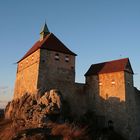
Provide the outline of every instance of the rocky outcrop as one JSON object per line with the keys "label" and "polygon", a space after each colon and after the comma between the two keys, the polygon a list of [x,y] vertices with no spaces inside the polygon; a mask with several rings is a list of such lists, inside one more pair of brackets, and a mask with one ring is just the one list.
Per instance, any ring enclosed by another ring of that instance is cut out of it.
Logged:
{"label": "rocky outcrop", "polygon": [[98,127],[97,123],[97,119],[94,113],[95,112],[89,111],[76,119],[76,116],[69,116],[70,110],[68,103],[64,100],[60,91],[54,89],[47,92],[46,92],[42,95],[39,93],[35,95],[32,96],[28,94],[24,94],[20,99],[9,102],[5,110],[5,118],[10,119],[7,121],[11,120],[7,124],[2,126],[1,123],[0,136],[1,140],[46,140],[44,139],[51,140],[90,140],[94,139],[99,140],[115,140],[115,138],[119,139],[120,140],[124,140],[121,136],[117,135],[113,130],[114,129],[106,129],[100,130],[102,129]]}
{"label": "rocky outcrop", "polygon": [[38,96],[33,96],[26,94],[19,99],[18,100],[14,100],[9,103],[8,104],[5,111],[5,118],[10,119],[11,119],[15,122],[16,126],[18,124],[26,126],[34,126],[41,127],[41,126],[46,124],[49,120],[56,121],[62,121],[62,115],[61,115],[63,111],[63,99],[61,94],[59,90],[54,89],[47,92],[42,96],[39,98],[36,97]]}
{"label": "rocky outcrop", "polygon": [[[50,140],[54,139],[59,140],[73,140],[77,139],[84,140],[89,140],[88,136],[87,138],[85,131],[86,132],[84,128],[76,126],[75,125],[74,123],[67,123],[69,122],[64,119],[67,118],[70,111],[69,107],[66,101],[63,100],[62,94],[58,90],[54,89],[47,92],[46,92],[41,96],[40,92],[36,95],[32,96],[28,94],[24,94],[20,99],[9,102],[5,110],[5,118],[12,120],[9,125],[11,124],[12,125],[1,132],[0,131],[0,135],[1,137],[1,133],[6,139],[6,140],[24,140],[22,139],[27,140],[31,139],[38,140],[46,140],[44,139]],[[8,132],[10,136],[7,137],[7,134],[4,132]]]}

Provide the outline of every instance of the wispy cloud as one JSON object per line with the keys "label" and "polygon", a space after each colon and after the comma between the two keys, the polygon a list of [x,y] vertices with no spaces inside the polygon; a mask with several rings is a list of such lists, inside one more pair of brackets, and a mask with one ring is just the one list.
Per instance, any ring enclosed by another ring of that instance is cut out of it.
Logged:
{"label": "wispy cloud", "polygon": [[6,92],[11,90],[10,87],[6,86],[0,86],[0,94],[3,94],[8,93]]}
{"label": "wispy cloud", "polygon": [[0,108],[4,108],[8,102],[8,101],[12,100],[13,93],[13,89],[7,86],[0,86]]}
{"label": "wispy cloud", "polygon": [[13,93],[13,89],[7,86],[0,86],[0,99],[1,103],[3,101],[8,101],[12,99]]}

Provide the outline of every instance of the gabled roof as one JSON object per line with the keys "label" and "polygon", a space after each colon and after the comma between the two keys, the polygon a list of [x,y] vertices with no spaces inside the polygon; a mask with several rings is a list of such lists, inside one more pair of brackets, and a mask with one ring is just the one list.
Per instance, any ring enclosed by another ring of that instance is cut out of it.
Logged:
{"label": "gabled roof", "polygon": [[76,54],[70,50],[52,33],[49,33],[44,39],[40,41],[40,40],[35,43],[32,47],[18,62],[19,62],[27,57],[39,49],[45,49],[47,50],[59,52],[67,54],[74,55],[76,56]]}
{"label": "gabled roof", "polygon": [[122,71],[126,71],[133,74],[133,72],[130,62],[128,58],[124,58],[124,59],[115,60],[101,63],[91,65],[91,66],[87,72],[86,72],[85,76],[96,75],[105,73],[109,73]]}

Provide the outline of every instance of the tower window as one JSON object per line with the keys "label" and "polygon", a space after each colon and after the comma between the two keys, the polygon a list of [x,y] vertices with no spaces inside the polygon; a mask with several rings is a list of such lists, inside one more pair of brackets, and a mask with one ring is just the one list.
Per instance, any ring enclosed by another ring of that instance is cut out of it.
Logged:
{"label": "tower window", "polygon": [[128,80],[127,84],[130,86],[130,82]]}
{"label": "tower window", "polygon": [[74,66],[71,66],[72,71],[74,68]]}
{"label": "tower window", "polygon": [[69,62],[69,56],[65,56],[65,62]]}
{"label": "tower window", "polygon": [[102,84],[102,82],[99,82],[99,86],[103,85]]}
{"label": "tower window", "polygon": [[59,54],[57,52],[55,55],[55,60],[59,60]]}
{"label": "tower window", "polygon": [[42,60],[42,63],[45,63],[45,60]]}
{"label": "tower window", "polygon": [[113,85],[115,85],[115,81],[113,79],[111,83]]}

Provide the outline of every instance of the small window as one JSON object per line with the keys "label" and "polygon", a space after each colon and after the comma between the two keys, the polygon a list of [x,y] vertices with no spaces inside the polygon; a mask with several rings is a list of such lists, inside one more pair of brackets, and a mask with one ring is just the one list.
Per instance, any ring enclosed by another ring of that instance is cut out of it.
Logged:
{"label": "small window", "polygon": [[99,82],[99,86],[103,85],[102,84],[102,82]]}
{"label": "small window", "polygon": [[34,59],[33,55],[32,57],[32,61]]}
{"label": "small window", "polygon": [[42,60],[42,63],[45,63],[45,60]]}
{"label": "small window", "polygon": [[69,56],[65,56],[65,62],[69,62]]}
{"label": "small window", "polygon": [[59,54],[57,52],[55,55],[55,60],[59,60]]}
{"label": "small window", "polygon": [[127,84],[130,85],[130,82],[128,80]]}
{"label": "small window", "polygon": [[72,66],[71,68],[73,71],[74,67],[74,66]]}
{"label": "small window", "polygon": [[113,79],[111,83],[113,85],[115,85],[115,81]]}

